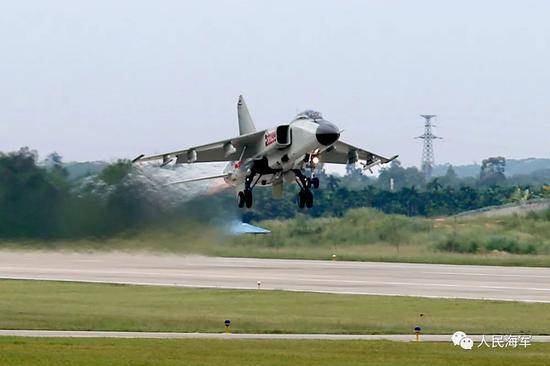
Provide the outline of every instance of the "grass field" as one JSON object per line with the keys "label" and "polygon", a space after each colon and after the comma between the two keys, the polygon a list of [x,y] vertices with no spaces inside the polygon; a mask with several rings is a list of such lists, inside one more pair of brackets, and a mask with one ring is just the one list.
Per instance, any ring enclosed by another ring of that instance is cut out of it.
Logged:
{"label": "grass field", "polygon": [[547,365],[550,354],[550,344],[535,344],[526,348],[504,349],[475,348],[469,352],[455,347],[450,343],[409,343],[378,341],[317,341],[251,340],[185,340],[101,339],[47,339],[0,337],[0,365],[25,365],[42,366],[75,365],[83,366],[104,365],[116,366],[121,365],[205,365],[252,365],[256,366],[269,365],[340,365],[405,365],[409,366],[426,365],[496,365],[500,366],[513,365]]}
{"label": "grass field", "polygon": [[303,216],[293,220],[278,220],[262,222],[258,225],[271,229],[274,233],[267,237],[251,236],[240,238],[233,243],[232,249],[253,256],[263,257],[306,258],[329,258],[333,253],[343,260],[365,260],[465,264],[550,266],[550,211],[535,213],[524,216],[454,218],[450,217],[435,219],[384,214],[373,209],[355,209],[349,211],[341,218],[322,218],[314,219]]}
{"label": "grass field", "polygon": [[396,215],[387,215],[371,209],[353,209],[341,218],[310,218],[303,216],[290,220],[275,220],[256,223],[272,230],[272,234],[265,236],[227,236],[219,232],[214,225],[186,221],[169,223],[160,227],[143,228],[138,231],[100,240],[58,241],[21,241],[0,243],[0,247],[13,248],[38,248],[85,250],[135,250],[164,251],[234,257],[329,259],[334,253],[341,260],[397,261],[404,262],[531,266],[550,267],[550,211],[522,216],[429,219]]}
{"label": "grass field", "polygon": [[550,304],[465,300],[433,299],[405,297],[324,294],[275,291],[259,291],[192,289],[169,287],[74,283],[41,281],[19,281],[5,280],[0,282],[0,329],[94,330],[208,332],[222,332],[224,319],[232,319],[232,332],[247,333],[346,333],[365,334],[388,333],[411,333],[416,324],[421,326],[425,333],[449,334],[459,329],[472,334],[550,334]]}

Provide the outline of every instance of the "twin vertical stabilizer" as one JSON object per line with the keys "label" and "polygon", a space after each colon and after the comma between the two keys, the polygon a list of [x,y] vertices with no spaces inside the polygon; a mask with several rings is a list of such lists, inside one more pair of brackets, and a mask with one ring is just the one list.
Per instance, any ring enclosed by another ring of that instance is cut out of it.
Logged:
{"label": "twin vertical stabilizer", "polygon": [[238,110],[239,134],[242,135],[249,134],[257,131],[256,129],[245,102],[243,96],[239,96],[237,108]]}

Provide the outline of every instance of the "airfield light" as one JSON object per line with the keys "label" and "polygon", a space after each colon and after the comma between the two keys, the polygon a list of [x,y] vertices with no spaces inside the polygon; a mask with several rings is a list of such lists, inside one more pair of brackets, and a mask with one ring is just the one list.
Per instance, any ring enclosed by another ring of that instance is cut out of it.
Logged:
{"label": "airfield light", "polygon": [[228,319],[224,321],[225,327],[225,332],[226,334],[230,334],[230,327],[231,321]]}
{"label": "airfield light", "polygon": [[260,289],[261,285],[261,281],[257,281],[257,285],[258,291]]}
{"label": "airfield light", "polygon": [[416,337],[416,341],[419,341],[420,339],[421,328],[420,326],[416,326],[414,329]]}

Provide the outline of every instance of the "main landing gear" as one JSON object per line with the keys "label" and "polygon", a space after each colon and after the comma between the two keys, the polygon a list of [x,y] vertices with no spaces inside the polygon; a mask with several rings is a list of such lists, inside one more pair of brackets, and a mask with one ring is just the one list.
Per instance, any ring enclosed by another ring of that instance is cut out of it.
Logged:
{"label": "main landing gear", "polygon": [[305,207],[310,208],[313,206],[313,194],[311,188],[317,189],[319,186],[319,177],[307,177],[299,170],[295,170],[294,172],[296,176],[296,181],[300,187],[300,192],[298,193],[297,200],[298,205],[301,209]]}
{"label": "main landing gear", "polygon": [[[310,177],[305,176],[301,170],[293,170],[296,177],[296,181],[300,188],[297,198],[297,203],[300,208],[309,208],[313,207],[313,194],[311,190],[319,188],[319,178],[314,176]],[[251,208],[253,204],[253,197],[252,190],[263,175],[259,174],[257,179],[254,178],[256,174],[252,170],[245,179],[245,187],[243,191],[238,192],[237,197],[237,203],[239,208]]]}
{"label": "main landing gear", "polygon": [[246,206],[246,208],[251,208],[253,204],[253,198],[252,189],[257,183],[261,177],[261,173],[258,177],[254,183],[253,180],[255,174],[254,170],[246,176],[245,181],[245,187],[244,191],[238,192],[237,198],[238,208],[242,208]]}
{"label": "main landing gear", "polygon": [[250,189],[246,189],[243,191],[238,192],[237,201],[238,199],[238,208],[242,208],[246,205],[247,208],[251,208],[253,203],[253,199],[252,190]]}

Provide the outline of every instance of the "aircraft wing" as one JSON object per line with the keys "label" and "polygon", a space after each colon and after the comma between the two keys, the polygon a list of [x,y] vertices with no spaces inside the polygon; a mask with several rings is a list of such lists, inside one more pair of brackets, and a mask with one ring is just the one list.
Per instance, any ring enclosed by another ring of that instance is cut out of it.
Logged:
{"label": "aircraft wing", "polygon": [[156,155],[148,156],[141,155],[132,161],[135,162],[143,162],[160,160],[164,166],[176,158],[176,164],[202,162],[213,162],[236,161],[241,159],[245,159],[253,157],[258,153],[258,148],[259,144],[263,144],[265,130],[243,135],[233,138],[195,147],[183,150],[174,151]]}
{"label": "aircraft wing", "polygon": [[348,164],[357,162],[358,160],[365,161],[365,168],[378,164],[385,164],[390,162],[397,158],[398,155],[388,158],[382,156],[348,144],[341,141],[338,141],[328,149],[322,152],[319,156],[321,162],[325,163]]}
{"label": "aircraft wing", "polygon": [[228,177],[228,174],[223,174],[219,175],[210,176],[195,178],[177,181],[170,182],[165,184],[166,185],[171,185],[188,183],[201,181],[215,179]]}

